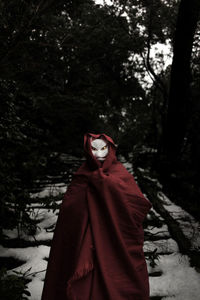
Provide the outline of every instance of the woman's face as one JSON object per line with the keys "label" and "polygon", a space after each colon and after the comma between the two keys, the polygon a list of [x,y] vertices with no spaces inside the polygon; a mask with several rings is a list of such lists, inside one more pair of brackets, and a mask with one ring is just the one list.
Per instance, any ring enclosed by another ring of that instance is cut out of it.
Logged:
{"label": "woman's face", "polygon": [[108,146],[106,142],[104,140],[100,138],[101,139],[96,139],[91,141],[91,149],[94,156],[100,161],[104,161],[108,153]]}

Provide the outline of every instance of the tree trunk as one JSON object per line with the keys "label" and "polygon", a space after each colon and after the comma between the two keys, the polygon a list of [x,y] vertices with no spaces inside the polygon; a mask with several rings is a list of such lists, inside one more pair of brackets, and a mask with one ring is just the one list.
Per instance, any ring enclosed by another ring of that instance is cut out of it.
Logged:
{"label": "tree trunk", "polygon": [[178,13],[176,29],[174,39],[174,52],[171,72],[170,87],[168,105],[168,109],[166,121],[166,125],[164,129],[164,140],[163,144],[164,148],[164,153],[167,156],[168,160],[172,162],[176,160],[181,152],[181,148],[182,148],[186,131],[187,125],[190,115],[190,87],[191,77],[190,64],[193,42],[195,32],[199,18],[200,6],[200,0],[181,0]]}

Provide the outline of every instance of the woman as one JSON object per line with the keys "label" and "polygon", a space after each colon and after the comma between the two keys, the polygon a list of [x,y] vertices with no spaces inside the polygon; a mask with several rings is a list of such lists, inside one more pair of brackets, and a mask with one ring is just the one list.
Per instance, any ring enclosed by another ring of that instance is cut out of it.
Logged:
{"label": "woman", "polygon": [[144,233],[142,223],[152,205],[143,195],[132,176],[116,158],[116,146],[111,138],[104,134],[85,133],[84,138],[84,149],[86,160],[74,175],[65,195],[60,210],[53,238],[42,296],[42,300],[149,300],[149,283],[146,263],[143,250]]}

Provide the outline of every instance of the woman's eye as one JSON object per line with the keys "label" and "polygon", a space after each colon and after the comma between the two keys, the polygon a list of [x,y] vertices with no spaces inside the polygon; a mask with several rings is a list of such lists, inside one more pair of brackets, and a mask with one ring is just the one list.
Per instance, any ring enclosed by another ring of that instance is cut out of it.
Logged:
{"label": "woman's eye", "polygon": [[105,150],[107,147],[108,146],[104,146],[101,150]]}
{"label": "woman's eye", "polygon": [[96,148],[92,147],[92,150],[98,150]]}

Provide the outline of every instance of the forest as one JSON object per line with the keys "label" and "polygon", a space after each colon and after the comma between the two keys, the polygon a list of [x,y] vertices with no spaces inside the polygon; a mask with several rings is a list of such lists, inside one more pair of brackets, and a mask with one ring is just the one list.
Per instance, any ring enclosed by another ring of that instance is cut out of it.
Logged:
{"label": "forest", "polygon": [[[0,92],[1,96],[0,109],[0,192],[0,245],[11,247],[5,236],[5,230],[17,230],[18,235],[13,244],[21,246],[21,232],[26,229],[33,237],[37,230],[37,222],[30,217],[32,199],[29,193],[41,190],[40,183],[45,181],[48,176],[59,176],[64,173],[62,179],[67,184],[70,180],[72,174],[83,159],[83,137],[86,132],[104,133],[112,137],[118,146],[116,154],[131,163],[142,188],[151,191],[150,197],[154,197],[155,190],[145,182],[145,178],[137,170],[144,169],[162,184],[164,193],[176,204],[180,206],[200,222],[200,187],[199,183],[200,173],[200,0],[118,0],[104,1],[82,0],[14,0],[10,1],[0,0]],[[56,197],[46,197],[39,202],[46,208],[57,208]],[[188,243],[184,239],[182,247],[183,254]],[[22,287],[16,284],[15,289],[25,288],[26,281]],[[5,269],[1,269],[0,277],[5,274]],[[68,157],[67,163],[63,163],[63,157]],[[4,299],[14,299],[6,295]],[[161,49],[167,49],[167,54]]]}

